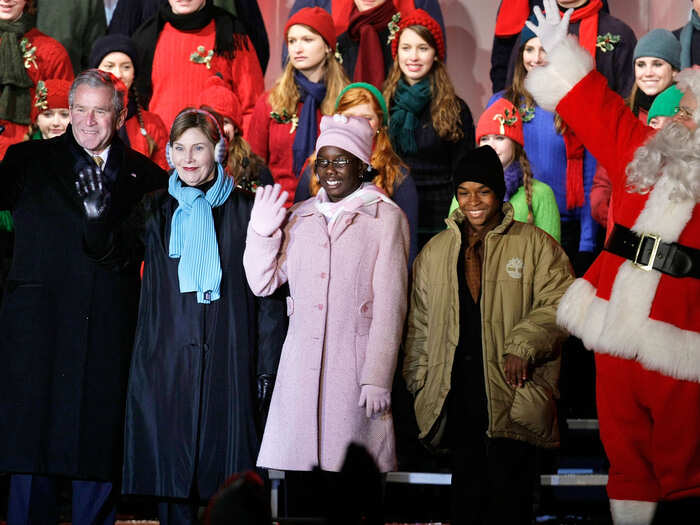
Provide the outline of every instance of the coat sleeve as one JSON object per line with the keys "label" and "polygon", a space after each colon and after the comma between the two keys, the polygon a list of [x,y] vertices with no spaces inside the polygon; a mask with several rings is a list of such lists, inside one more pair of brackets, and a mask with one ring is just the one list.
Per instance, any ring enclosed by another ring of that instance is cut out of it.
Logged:
{"label": "coat sleeve", "polygon": [[24,187],[25,181],[25,161],[19,146],[10,146],[0,164],[0,184],[3,188],[0,192],[0,209],[5,210],[12,210]]}
{"label": "coat sleeve", "polygon": [[534,224],[552,236],[557,242],[561,242],[561,224],[559,211],[553,191],[549,185],[542,182],[536,186],[536,195],[533,195],[533,204]]}
{"label": "coat sleeve", "polygon": [[245,137],[251,148],[254,153],[262,158],[267,166],[270,160],[269,155],[270,110],[267,101],[268,93],[265,93],[259,97],[255,105],[250,122],[255,122],[257,125],[245,129]]}
{"label": "coat sleeve", "polygon": [[259,236],[249,224],[247,231],[246,244],[243,256],[243,263],[248,283],[253,293],[257,296],[270,296],[283,284],[287,282],[288,278],[286,270],[286,259],[285,246],[288,239],[288,235],[283,236],[282,230],[279,229],[269,237]]}
{"label": "coat sleeve", "polygon": [[397,204],[404,212],[408,221],[410,238],[410,245],[408,263],[410,269],[417,254],[418,238],[417,234],[418,226],[418,194],[414,179],[407,173],[405,177],[395,189],[393,198]]}
{"label": "coat sleeve", "polygon": [[406,313],[406,296],[408,283],[407,262],[410,242],[407,220],[404,213],[390,204],[380,203],[379,211],[383,206],[393,206],[385,215],[383,223],[383,233],[372,277],[372,318],[366,350],[365,360],[359,380],[362,385],[369,384],[391,389],[396,366],[398,351],[401,342]]}
{"label": "coat sleeve", "polygon": [[248,36],[244,36],[246,43],[237,50],[231,64],[232,71],[231,71],[234,82],[233,90],[240,101],[243,120],[243,130],[247,130],[250,124],[256,102],[264,90],[264,83],[262,71],[255,49]]}
{"label": "coat sleeve", "polygon": [[270,296],[257,298],[257,375],[266,374],[276,374],[283,344],[286,336],[287,328],[286,301],[286,287],[282,287]]}
{"label": "coat sleeve", "polygon": [[535,230],[536,240],[532,245],[536,255],[532,289],[533,304],[529,312],[514,326],[504,342],[504,355],[511,354],[522,358],[532,363],[552,357],[568,334],[556,324],[556,312],[559,301],[573,281],[573,272],[567,256],[559,244],[539,231]]}
{"label": "coat sleeve", "polygon": [[607,222],[608,211],[612,190],[612,186],[607,171],[600,165],[598,165],[594,177],[590,197],[592,216],[600,225],[605,226]]}
{"label": "coat sleeve", "polygon": [[428,353],[427,342],[428,338],[429,288],[428,284],[430,269],[428,264],[429,248],[423,250],[416,259],[413,266],[413,279],[409,311],[407,323],[407,333],[404,346],[403,376],[409,392],[415,396],[424,385],[428,367]]}

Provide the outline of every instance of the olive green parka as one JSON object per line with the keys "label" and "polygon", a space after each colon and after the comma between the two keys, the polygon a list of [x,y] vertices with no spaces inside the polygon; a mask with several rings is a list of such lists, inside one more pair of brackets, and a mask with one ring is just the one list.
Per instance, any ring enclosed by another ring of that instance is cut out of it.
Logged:
{"label": "olive green parka", "polygon": [[[490,438],[510,438],[549,448],[560,445],[555,400],[557,396],[561,357],[561,344],[568,334],[556,325],[556,313],[558,302],[574,279],[570,263],[561,246],[545,232],[531,225],[514,221],[512,205],[503,203],[503,222],[485,235],[481,284],[482,349],[489,420],[487,434]],[[428,447],[439,448],[446,424],[445,401],[449,393],[454,356],[459,339],[459,320],[458,259],[461,248],[460,224],[466,219],[457,208],[446,221],[448,228],[431,239],[415,260],[403,373],[408,389],[414,396],[415,411],[421,438]],[[528,360],[530,373],[523,387],[513,388],[507,384],[504,373],[504,357],[509,354]]]}

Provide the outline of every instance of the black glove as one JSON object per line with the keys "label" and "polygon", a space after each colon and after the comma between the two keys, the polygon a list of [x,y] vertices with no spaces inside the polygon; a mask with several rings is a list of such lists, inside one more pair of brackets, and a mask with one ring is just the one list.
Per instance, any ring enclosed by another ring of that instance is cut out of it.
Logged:
{"label": "black glove", "polygon": [[91,166],[87,166],[79,172],[75,183],[78,194],[81,197],[86,217],[90,220],[98,220],[103,218],[109,206],[111,195],[104,182],[104,178],[102,172],[99,168]]}
{"label": "black glove", "polygon": [[581,277],[588,269],[596,258],[595,254],[593,252],[583,251],[579,251],[574,256],[574,260],[572,261],[576,277]]}
{"label": "black glove", "polygon": [[266,419],[267,413],[270,403],[275,381],[275,374],[260,374],[257,378],[257,392],[258,410],[263,419]]}

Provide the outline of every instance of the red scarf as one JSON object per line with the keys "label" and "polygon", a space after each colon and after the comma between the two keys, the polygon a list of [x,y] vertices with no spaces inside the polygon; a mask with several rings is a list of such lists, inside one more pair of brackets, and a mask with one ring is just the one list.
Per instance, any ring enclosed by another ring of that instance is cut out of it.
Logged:
{"label": "red scarf", "polygon": [[530,12],[529,0],[502,0],[498,11],[495,30],[496,37],[503,37],[516,35],[521,32]]}
{"label": "red scarf", "polygon": [[[567,209],[584,206],[585,201],[583,182],[583,166],[584,148],[582,143],[574,134],[567,130],[563,137],[565,142],[567,158],[566,184],[567,198]],[[602,7],[602,0],[591,0],[589,4],[573,11],[570,22],[580,21],[578,41],[580,45],[590,53],[595,62],[598,27],[598,13]]]}
{"label": "red scarf", "polygon": [[358,56],[353,75],[353,82],[367,82],[380,89],[385,79],[385,68],[383,46],[377,33],[386,28],[392,17],[397,11],[392,1],[387,1],[366,11],[361,12],[354,7],[349,21],[348,34],[352,40],[359,43]]}

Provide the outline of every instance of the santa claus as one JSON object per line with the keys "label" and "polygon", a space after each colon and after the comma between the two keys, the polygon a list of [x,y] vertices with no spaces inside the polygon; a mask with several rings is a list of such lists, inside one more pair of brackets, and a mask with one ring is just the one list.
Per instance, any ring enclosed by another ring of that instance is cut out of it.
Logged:
{"label": "santa claus", "polygon": [[609,173],[613,184],[615,227],[601,254],[582,279],[577,279],[560,302],[557,321],[596,352],[596,385],[600,435],[610,462],[608,493],[615,524],[639,524],[675,521],[667,513],[686,513],[700,501],[700,209],[700,109],[700,71],[684,70],[677,76],[678,86],[684,94],[673,122],[659,132],[642,124],[595,69],[590,54],[566,35],[570,11],[560,19],[555,0],[545,0],[546,17],[535,7],[538,26],[528,23],[548,53],[548,64],[530,72],[525,85],[541,107],[557,112]]}

